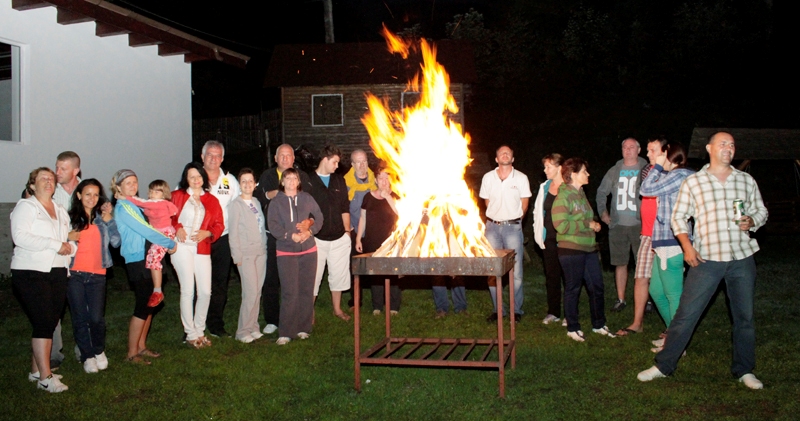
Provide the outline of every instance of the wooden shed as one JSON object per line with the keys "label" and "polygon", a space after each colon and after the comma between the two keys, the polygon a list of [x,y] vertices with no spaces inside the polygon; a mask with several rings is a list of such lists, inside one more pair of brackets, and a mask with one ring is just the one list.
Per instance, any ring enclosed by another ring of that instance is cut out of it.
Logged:
{"label": "wooden shed", "polygon": [[724,128],[694,128],[689,146],[689,157],[705,161],[709,158],[706,149],[709,137],[719,131],[726,131],[733,135],[736,147],[735,154],[735,164],[737,168],[750,172],[757,181],[769,212],[767,231],[775,233],[800,233],[800,130],[782,129]]}
{"label": "wooden shed", "polygon": [[[393,111],[417,102],[419,93],[407,91],[407,83],[420,69],[422,59],[420,53],[412,53],[406,61],[399,55],[390,53],[385,43],[340,43],[336,44],[278,45],[271,59],[264,86],[281,88],[282,143],[288,143],[296,147],[304,144],[319,148],[330,143],[337,145],[344,153],[343,160],[347,161],[352,150],[360,148],[369,151],[369,138],[361,119],[367,111],[366,96],[368,92],[387,100]],[[450,90],[459,108],[459,113],[451,117],[463,126],[463,107],[470,84],[478,80],[470,44],[460,41],[447,40],[437,42],[437,61],[443,65],[450,76]]]}

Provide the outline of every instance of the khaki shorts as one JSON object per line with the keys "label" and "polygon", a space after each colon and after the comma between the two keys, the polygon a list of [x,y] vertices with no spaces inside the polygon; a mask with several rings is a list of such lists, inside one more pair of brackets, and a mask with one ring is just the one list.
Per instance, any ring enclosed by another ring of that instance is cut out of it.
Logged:
{"label": "khaki shorts", "polygon": [[631,226],[621,226],[617,225],[609,231],[610,262],[612,266],[624,266],[628,264],[630,254],[633,253],[635,257],[639,250],[641,229],[641,225]]}
{"label": "khaki shorts", "polygon": [[652,240],[650,236],[641,236],[640,237],[640,246],[638,252],[634,278],[651,278],[653,262],[655,254],[652,249]]}

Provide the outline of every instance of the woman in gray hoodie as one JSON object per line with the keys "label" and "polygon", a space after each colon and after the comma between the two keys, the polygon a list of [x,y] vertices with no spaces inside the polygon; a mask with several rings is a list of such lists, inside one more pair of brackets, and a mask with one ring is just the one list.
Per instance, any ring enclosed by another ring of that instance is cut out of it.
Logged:
{"label": "woman in gray hoodie", "polygon": [[278,345],[285,345],[295,336],[301,339],[307,339],[312,326],[314,298],[313,293],[317,260],[317,249],[313,235],[319,231],[323,224],[323,215],[318,205],[310,194],[303,192],[298,171],[290,167],[282,173],[278,194],[270,202],[267,221],[270,232],[276,239],[276,254],[281,287],[281,297]]}

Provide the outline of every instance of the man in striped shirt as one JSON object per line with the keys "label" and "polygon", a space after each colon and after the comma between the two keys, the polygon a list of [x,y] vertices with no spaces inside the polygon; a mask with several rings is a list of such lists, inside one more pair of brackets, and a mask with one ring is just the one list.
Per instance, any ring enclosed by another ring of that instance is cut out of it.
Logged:
{"label": "man in striped shirt", "polygon": [[[676,369],[678,360],[692,336],[695,327],[721,281],[725,280],[733,326],[732,338],[733,348],[732,375],[751,389],[761,389],[764,385],[751,373],[755,366],[755,332],[753,315],[756,269],[753,254],[759,250],[757,241],[749,235],[766,223],[768,213],[755,180],[748,174],[731,167],[735,151],[734,137],[728,132],[718,132],[710,137],[706,147],[711,161],[695,174],[688,177],[681,186],[671,220],[672,228],[683,249],[684,259],[690,266],[677,312],[668,329],[663,350],[656,355],[654,366],[638,374],[639,381],[648,381],[671,374]],[[740,219],[734,219],[734,200],[744,201],[744,212]],[[694,245],[689,237],[687,221],[691,217],[695,218]]]}

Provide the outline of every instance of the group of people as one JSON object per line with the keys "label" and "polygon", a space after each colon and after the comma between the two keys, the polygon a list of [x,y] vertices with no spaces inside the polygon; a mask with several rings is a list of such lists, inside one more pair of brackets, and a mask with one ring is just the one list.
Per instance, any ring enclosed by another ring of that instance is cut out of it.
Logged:
{"label": "group of people", "polygon": [[[113,265],[110,247],[119,247],[135,299],[129,327],[127,363],[147,365],[161,354],[148,348],[146,343],[154,312],[164,299],[162,261],[168,253],[180,285],[180,315],[187,345],[198,349],[213,345],[205,332],[216,337],[228,336],[222,317],[227,298],[231,261],[236,265],[242,283],[242,298],[235,338],[246,344],[278,330],[277,344],[284,345],[294,338],[307,339],[314,323],[314,304],[326,265],[335,316],[346,321],[351,317],[341,307],[341,294],[350,288],[349,257],[353,248],[359,252],[373,252],[391,232],[397,217],[388,175],[383,167],[375,173],[368,168],[365,151],[352,152],[353,168],[345,177],[335,173],[342,153],[336,146],[324,147],[318,169],[308,173],[294,169],[294,151],[290,145],[280,145],[275,156],[277,167],[263,172],[258,183],[254,172],[246,167],[235,177],[221,169],[225,147],[217,141],[207,141],[201,152],[202,162],[188,162],[174,191],[164,179],[149,183],[147,199],[138,197],[140,181],[134,171],[122,168],[111,177],[110,191],[114,206],[97,178],[80,179],[80,157],[71,150],[56,158],[56,173],[44,166],[31,172],[22,197],[11,214],[12,237],[15,245],[11,266],[13,286],[32,325],[32,361],[29,379],[43,390],[56,393],[69,389],[53,371],[64,359],[59,322],[68,302],[71,311],[76,355],[88,374],[106,369],[104,312],[107,269]],[[392,288],[391,313],[398,314],[400,303],[400,289]],[[259,310],[262,302],[266,324],[262,334],[259,324]],[[375,312],[383,311],[383,303],[374,300]]]}
{"label": "group of people", "polygon": [[[235,177],[223,171],[224,145],[211,140],[202,147],[201,162],[187,163],[175,191],[162,179],[149,184],[148,199],[138,198],[139,179],[131,169],[118,170],[111,179],[112,207],[98,179],[79,180],[80,159],[73,151],[58,155],[55,173],[44,166],[31,172],[23,196],[10,217],[15,247],[11,265],[13,286],[32,325],[32,361],[29,380],[51,393],[69,389],[51,369],[63,360],[60,323],[65,304],[69,302],[77,355],[88,374],[106,369],[104,311],[106,270],[113,265],[109,247],[119,247],[135,298],[128,336],[127,363],[148,365],[161,355],[146,345],[154,311],[163,302],[162,259],[169,253],[180,284],[180,312],[187,345],[197,349],[211,346],[210,336],[228,336],[222,317],[227,298],[231,261],[236,265],[242,284],[242,298],[235,338],[245,344],[278,331],[277,345],[309,338],[315,319],[314,305],[326,267],[334,316],[348,322],[351,316],[342,307],[342,292],[353,289],[349,265],[351,254],[374,252],[395,228],[397,210],[386,167],[371,171],[364,150],[355,150],[350,157],[352,168],[343,176],[336,172],[343,153],[332,144],[322,149],[318,168],[307,173],[294,168],[294,149],[285,143],[276,150],[276,167],[263,172],[257,182],[252,170],[245,168]],[[651,296],[668,329],[655,341],[656,365],[637,376],[644,382],[672,373],[719,281],[726,280],[734,326],[733,374],[751,388],[763,387],[752,373],[755,363],[753,315],[756,240],[748,235],[766,223],[767,212],[753,178],[729,165],[736,151],[732,135],[720,131],[708,140],[710,163],[696,173],[686,168],[687,155],[683,146],[656,137],[647,144],[649,164],[639,157],[640,145],[632,137],[622,142],[623,159],[606,174],[596,197],[601,221],[608,225],[611,256],[620,295],[614,308],[623,309],[629,249],[636,252],[634,323],[614,334],[606,326],[604,288],[596,239],[601,227],[582,187],[589,182],[588,162],[578,157],[566,159],[553,152],[542,159],[547,180],[540,186],[534,205],[534,238],[543,252],[547,297],[546,325],[560,321],[562,301],[568,338],[584,343],[577,305],[583,284],[588,292],[592,332],[612,338],[641,332],[645,302]],[[498,284],[488,286],[494,310],[486,320],[497,321],[497,312],[513,310],[515,323],[522,321],[524,240],[521,225],[532,195],[527,176],[513,167],[514,153],[507,145],[496,150],[497,167],[483,177],[479,195],[486,203],[485,235],[495,249],[513,249],[516,254],[509,294],[514,294],[514,309],[497,308]],[[373,314],[400,312],[401,293],[395,282],[385,304],[383,283],[375,279],[372,285]],[[446,317],[449,307],[445,286],[433,285],[435,318]],[[463,285],[452,285],[453,311],[466,314],[467,304]],[[265,330],[259,327],[259,302],[263,308]],[[610,212],[606,208],[607,194],[616,194]],[[691,267],[684,281],[684,260]],[[742,212],[733,217],[734,203]],[[689,220],[694,219],[694,238]]]}
{"label": "group of people", "polygon": [[[759,390],[763,385],[752,372],[755,367],[755,332],[753,318],[754,287],[756,273],[753,255],[758,249],[758,242],[750,235],[767,222],[767,211],[757,185],[751,176],[731,166],[735,151],[735,141],[729,132],[717,132],[710,137],[706,146],[711,162],[697,172],[685,167],[689,158],[683,146],[660,137],[651,139],[646,147],[649,163],[639,157],[641,147],[634,138],[622,141],[622,159],[606,173],[597,193],[597,206],[601,221],[609,226],[609,246],[618,295],[612,310],[624,310],[629,255],[632,251],[636,260],[634,295],[634,320],[630,326],[611,334],[605,324],[603,282],[594,235],[602,229],[581,187],[588,183],[588,163],[579,157],[563,161],[560,154],[550,154],[542,159],[547,180],[540,187],[534,206],[534,237],[543,252],[547,297],[547,314],[542,323],[548,324],[559,321],[563,279],[564,325],[570,338],[579,342],[586,341],[578,319],[578,299],[582,285],[586,284],[593,332],[610,337],[642,333],[646,305],[650,296],[667,327],[653,342],[656,365],[638,374],[639,381],[650,381],[670,374],[675,370],[701,316],[721,281],[725,279],[733,324],[733,376],[750,388]],[[610,194],[614,200],[609,211],[606,197]],[[690,268],[684,275],[684,261]]]}

